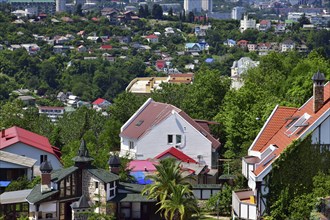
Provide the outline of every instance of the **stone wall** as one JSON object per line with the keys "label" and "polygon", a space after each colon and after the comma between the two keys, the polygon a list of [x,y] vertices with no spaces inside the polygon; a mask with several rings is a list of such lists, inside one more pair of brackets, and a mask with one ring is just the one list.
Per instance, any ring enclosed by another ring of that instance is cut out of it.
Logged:
{"label": "stone wall", "polygon": [[[105,184],[94,176],[89,172],[87,170],[83,170],[82,173],[82,192],[83,194],[88,196],[91,201],[96,205],[97,200],[98,201],[100,206],[99,211],[99,213],[106,213],[106,197]],[[96,193],[95,182],[99,182],[98,187],[98,193]],[[96,208],[95,211],[98,212],[98,208]]]}

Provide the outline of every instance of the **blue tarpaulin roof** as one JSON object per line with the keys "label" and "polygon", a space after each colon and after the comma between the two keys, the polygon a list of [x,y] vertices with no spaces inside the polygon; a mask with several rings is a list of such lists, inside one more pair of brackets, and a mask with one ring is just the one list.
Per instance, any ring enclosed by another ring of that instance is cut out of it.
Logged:
{"label": "blue tarpaulin roof", "polygon": [[0,181],[0,187],[7,187],[11,182],[12,181]]}
{"label": "blue tarpaulin roof", "polygon": [[211,63],[215,60],[212,58],[208,58],[204,61],[207,63]]}
{"label": "blue tarpaulin roof", "polygon": [[150,179],[146,178],[146,175],[148,175],[144,172],[140,171],[136,171],[134,172],[130,172],[130,175],[134,177],[138,184],[143,184],[143,185],[147,184],[151,184],[153,182]]}

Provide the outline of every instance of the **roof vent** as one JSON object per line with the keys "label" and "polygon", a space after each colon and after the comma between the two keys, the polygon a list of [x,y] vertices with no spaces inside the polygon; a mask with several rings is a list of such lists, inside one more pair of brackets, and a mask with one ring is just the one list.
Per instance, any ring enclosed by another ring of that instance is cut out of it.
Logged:
{"label": "roof vent", "polygon": [[136,123],[136,127],[137,125],[139,127],[142,123],[143,125],[144,120],[140,120]]}

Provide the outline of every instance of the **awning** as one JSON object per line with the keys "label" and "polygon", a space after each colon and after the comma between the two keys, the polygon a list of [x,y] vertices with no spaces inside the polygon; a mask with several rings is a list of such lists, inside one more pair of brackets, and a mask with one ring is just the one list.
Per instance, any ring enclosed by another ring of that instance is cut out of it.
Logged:
{"label": "awning", "polygon": [[4,193],[0,195],[0,204],[11,204],[27,202],[26,198],[30,193],[32,190],[33,189],[28,189],[26,190],[21,190],[8,192],[4,192]]}

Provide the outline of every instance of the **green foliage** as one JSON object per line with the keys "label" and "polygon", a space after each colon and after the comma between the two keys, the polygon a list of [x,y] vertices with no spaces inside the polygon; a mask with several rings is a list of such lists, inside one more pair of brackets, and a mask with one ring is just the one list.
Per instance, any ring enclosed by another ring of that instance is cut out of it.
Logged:
{"label": "green foliage", "polygon": [[316,198],[330,195],[330,184],[328,171],[329,167],[330,155],[330,151],[321,150],[323,146],[311,144],[311,135],[310,135],[302,141],[294,141],[281,155],[272,165],[273,168],[269,178],[269,186],[270,192],[267,201],[270,205],[270,215],[276,219],[282,218],[303,219],[308,219],[313,208],[316,204]]}
{"label": "green foliage", "polygon": [[167,198],[157,203],[161,206],[160,207],[158,211],[164,211],[163,215],[166,219],[170,220],[174,220],[178,219],[182,220],[191,218],[192,214],[198,213],[197,200],[195,199],[192,191],[188,185],[177,185],[173,183],[169,185],[171,192],[169,195],[169,198]]}
{"label": "green foliage", "polygon": [[190,93],[186,94],[186,98],[183,102],[183,109],[193,118],[212,120],[215,115],[220,111],[220,107],[222,103],[226,93],[229,89],[230,85],[230,79],[226,77],[221,76],[220,72],[216,70],[212,70],[205,68],[196,73],[194,77],[194,82],[191,86]]}
{"label": "green foliage", "polygon": [[157,173],[148,177],[153,181],[153,183],[145,186],[141,194],[147,195],[148,198],[157,200],[160,207],[158,211],[167,219],[189,219],[191,215],[198,212],[197,203],[192,192],[190,183],[188,181],[189,177],[182,177],[181,172],[182,174],[179,164],[177,164],[173,158],[169,158],[161,161],[159,165],[156,165]]}
{"label": "green foliage", "polygon": [[312,80],[309,80],[318,69],[326,75],[330,75],[330,63],[314,50],[307,58],[301,58],[299,54],[293,52],[288,54],[277,54],[273,53],[262,58],[258,67],[250,70],[243,76],[244,82],[244,86],[238,90],[231,90],[225,95],[221,109],[215,119],[224,126],[224,131],[222,140],[226,139],[225,150],[225,156],[230,158],[243,156],[260,130],[261,127],[277,104],[289,106],[301,106],[311,96],[312,90]]}
{"label": "green foliage", "polygon": [[214,195],[207,201],[206,206],[207,211],[212,212],[220,213],[222,215],[226,215],[230,214],[231,210],[231,203],[233,187],[229,185],[225,184],[224,184],[221,190],[221,191]]}
{"label": "green foliage", "polygon": [[26,189],[30,189],[32,188],[39,183],[40,183],[40,177],[36,177],[33,179],[31,181],[26,178],[26,176],[22,176],[24,177],[19,177],[17,180],[11,181],[11,183],[7,186],[5,190],[6,192],[13,191],[21,190]]}

